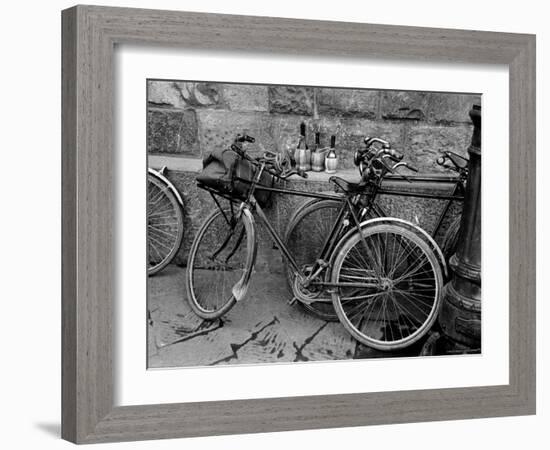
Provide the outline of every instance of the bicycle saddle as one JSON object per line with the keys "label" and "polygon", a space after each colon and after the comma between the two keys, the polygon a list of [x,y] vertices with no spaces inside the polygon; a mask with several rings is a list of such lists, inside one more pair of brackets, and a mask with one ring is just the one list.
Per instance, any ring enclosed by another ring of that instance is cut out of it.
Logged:
{"label": "bicycle saddle", "polygon": [[364,191],[365,185],[364,183],[358,182],[354,183],[337,176],[331,176],[329,179],[330,182],[334,184],[343,191],[347,193],[358,193]]}

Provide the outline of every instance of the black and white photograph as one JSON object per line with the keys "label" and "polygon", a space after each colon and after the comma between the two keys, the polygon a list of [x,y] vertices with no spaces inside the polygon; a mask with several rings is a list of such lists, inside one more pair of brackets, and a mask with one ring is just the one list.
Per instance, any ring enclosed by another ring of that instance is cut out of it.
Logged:
{"label": "black and white photograph", "polygon": [[378,358],[473,354],[481,353],[481,94],[472,93],[435,92],[282,85],[239,84],[203,81],[147,79],[147,350],[149,368],[281,363]]}

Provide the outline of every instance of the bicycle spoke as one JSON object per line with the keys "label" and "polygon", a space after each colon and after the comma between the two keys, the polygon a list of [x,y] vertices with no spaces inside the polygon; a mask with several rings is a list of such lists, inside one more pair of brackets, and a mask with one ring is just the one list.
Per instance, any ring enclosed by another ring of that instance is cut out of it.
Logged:
{"label": "bicycle spoke", "polygon": [[[397,312],[398,310],[398,317],[402,317],[403,319],[408,321],[410,325],[407,327],[410,329],[412,328],[413,332],[418,329],[418,327],[415,322],[412,321],[410,317],[411,314],[401,305],[397,302],[398,301],[393,300],[393,304],[396,309]],[[417,321],[417,323],[422,324],[422,321],[420,321],[413,315]],[[409,333],[409,335],[411,334],[413,333]]]}
{"label": "bicycle spoke", "polygon": [[[395,301],[395,305],[402,311],[406,313],[405,317],[409,318],[411,317],[416,320],[417,323],[421,325],[423,322],[423,320],[419,319],[408,309],[401,303],[397,301]],[[414,327],[418,328],[415,324]],[[423,313],[423,310],[419,312]]]}
{"label": "bicycle spoke", "polygon": [[[359,341],[380,349],[391,349],[404,347],[420,338],[435,318],[434,309],[438,304],[438,294],[442,277],[437,262],[437,257],[427,243],[418,235],[402,226],[391,224],[376,224],[364,229],[362,236],[353,236],[344,248],[345,252],[335,260],[336,280],[333,275],[333,281],[339,288],[337,299],[339,303],[344,325]],[[348,286],[356,286],[356,290],[347,289]]]}
{"label": "bicycle spoke", "polygon": [[[431,304],[419,299],[422,295],[420,294],[415,294],[410,291],[406,291],[399,290],[395,291],[393,291],[400,294],[409,301],[413,304],[415,304],[416,303],[411,301],[409,297],[414,297],[416,302],[420,303],[429,308],[433,307],[432,306]],[[433,297],[431,296],[422,296],[428,299],[433,299]]]}
{"label": "bicycle spoke", "polygon": [[399,332],[400,336],[400,340],[404,339],[403,338],[402,326],[400,321],[401,317],[401,316],[399,312],[395,303],[395,299],[394,301],[393,296],[390,296],[391,303],[393,306],[396,317],[397,323],[397,329]]}
{"label": "bicycle spoke", "polygon": [[162,247],[166,249],[170,249],[170,247],[168,244],[164,243],[157,239],[153,236],[152,235],[148,238],[153,242],[157,244],[157,245]]}
{"label": "bicycle spoke", "polygon": [[[395,254],[395,246],[394,249],[394,253],[395,257],[391,259],[394,261],[393,268],[389,271],[387,275],[390,279],[393,275],[397,269],[401,264],[403,260],[403,255],[406,250],[406,248],[403,244],[401,237],[399,237],[400,242],[397,244],[399,245],[398,252],[399,253]],[[395,235],[393,239],[397,240]]]}
{"label": "bicycle spoke", "polygon": [[[414,261],[409,264],[409,267],[411,267],[414,269],[408,270],[410,271],[403,274],[401,274],[401,279],[408,277],[410,277],[419,270],[423,267],[424,267],[427,262],[427,261],[426,256],[423,254],[419,254]],[[421,259],[422,259],[426,260],[423,264],[419,264]]]}
{"label": "bicycle spoke", "polygon": [[371,298],[381,295],[381,293],[373,293],[375,294],[370,294],[351,296],[342,296],[341,299],[342,302],[346,302],[348,301],[364,299]]}
{"label": "bicycle spoke", "polygon": [[236,283],[243,278],[247,266],[246,262],[248,255],[246,245],[246,230],[240,219],[231,226],[227,222],[226,217],[221,211],[217,211],[209,217],[199,232],[193,244],[187,268],[190,281],[188,284],[189,300],[196,313],[202,317],[210,319],[210,315],[221,314],[235,302],[232,291]]}
{"label": "bicycle spoke", "polygon": [[148,253],[148,273],[153,274],[170,262],[179,248],[183,234],[183,218],[180,207],[175,196],[164,181],[160,180],[149,174],[147,186],[147,231]]}

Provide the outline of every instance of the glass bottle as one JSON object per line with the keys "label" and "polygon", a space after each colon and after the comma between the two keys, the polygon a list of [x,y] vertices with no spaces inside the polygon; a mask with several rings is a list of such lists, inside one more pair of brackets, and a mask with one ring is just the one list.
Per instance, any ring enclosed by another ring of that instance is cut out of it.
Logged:
{"label": "glass bottle", "polygon": [[308,147],[306,139],[306,124],[302,123],[300,127],[300,138],[295,153],[296,168],[299,170],[306,171],[311,170],[311,152]]}
{"label": "glass bottle", "polygon": [[338,165],[338,158],[336,154],[335,148],[336,136],[332,134],[331,138],[330,149],[325,159],[325,169],[326,173],[332,174],[336,172]]}

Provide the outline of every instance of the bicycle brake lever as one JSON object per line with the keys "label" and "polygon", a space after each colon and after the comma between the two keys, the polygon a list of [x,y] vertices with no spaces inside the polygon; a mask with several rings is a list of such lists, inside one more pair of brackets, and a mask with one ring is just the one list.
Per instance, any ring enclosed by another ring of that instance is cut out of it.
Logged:
{"label": "bicycle brake lever", "polygon": [[[393,168],[400,164],[399,161],[396,161],[395,157],[389,154],[383,154],[379,159],[383,164],[383,165],[387,167],[389,171],[393,173]],[[389,159],[397,163],[393,166],[392,167],[388,166],[384,160],[385,159]]]}
{"label": "bicycle brake lever", "polygon": [[[392,167],[393,171],[400,167],[405,167],[414,172],[418,172],[418,169],[415,167],[410,165],[406,162],[399,162]],[[406,175],[399,173],[397,173],[398,175],[410,183],[412,183],[412,180]]]}

